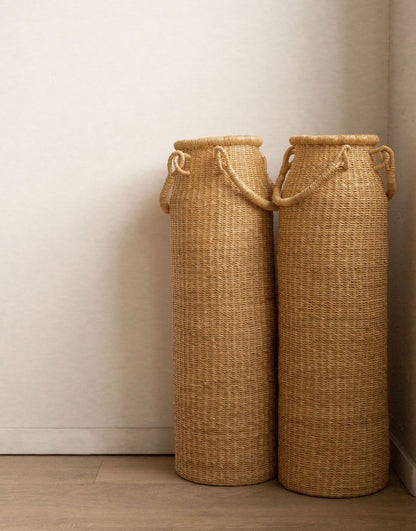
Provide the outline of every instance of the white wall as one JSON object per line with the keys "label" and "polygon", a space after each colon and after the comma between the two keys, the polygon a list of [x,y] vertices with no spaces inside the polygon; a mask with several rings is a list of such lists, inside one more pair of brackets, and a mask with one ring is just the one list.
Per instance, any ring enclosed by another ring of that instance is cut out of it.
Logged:
{"label": "white wall", "polygon": [[393,462],[401,477],[412,493],[416,496],[416,295],[416,112],[416,35],[415,31],[416,13],[416,2],[412,0],[392,0],[391,16],[390,104],[389,135],[389,142],[395,151],[397,168],[398,194],[391,203],[390,234],[390,328],[389,332],[390,374],[390,399],[391,427],[393,443]]}
{"label": "white wall", "polygon": [[0,452],[167,452],[172,450],[172,408],[169,261],[169,220],[158,208],[158,195],[165,176],[165,163],[175,139],[223,134],[257,134],[264,137],[270,172],[275,178],[289,135],[307,133],[378,132],[387,141],[387,68],[389,8],[388,0],[197,0],[77,0],[3,0],[0,4],[1,96],[1,218],[0,427]]}

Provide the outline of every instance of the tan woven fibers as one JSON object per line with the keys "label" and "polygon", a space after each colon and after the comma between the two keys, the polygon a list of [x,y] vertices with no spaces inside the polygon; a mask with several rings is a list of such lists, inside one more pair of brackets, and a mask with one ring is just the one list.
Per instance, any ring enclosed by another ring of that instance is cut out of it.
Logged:
{"label": "tan woven fibers", "polygon": [[175,468],[179,475],[194,482],[217,485],[241,485],[259,483],[275,476],[275,353],[276,319],[272,224],[272,213],[252,204],[252,200],[274,209],[271,199],[272,185],[267,176],[263,157],[258,148],[262,141],[257,137],[218,137],[177,142],[174,147],[183,150],[174,152],[170,160],[176,169],[161,194],[161,207],[168,212],[167,193],[172,185],[170,206],[173,306],[175,409]]}
{"label": "tan woven fibers", "polygon": [[326,145],[342,145],[349,144],[369,146],[373,146],[379,142],[379,138],[377,135],[349,134],[347,135],[303,135],[291,137],[289,142],[293,145]]}
{"label": "tan woven fibers", "polygon": [[[295,147],[288,151],[272,198],[280,205],[277,247],[278,300],[279,308],[279,405],[278,460],[279,481],[287,488],[305,494],[329,497],[352,497],[372,493],[384,487],[388,479],[389,447],[387,398],[387,369],[386,346],[387,320],[387,272],[388,252],[387,229],[387,199],[372,151],[379,138],[373,135],[338,135],[334,137],[295,137],[290,140]],[[384,146],[377,150],[388,173],[390,198],[393,194],[394,162],[392,151]],[[281,197],[279,192],[286,171],[290,169]],[[294,153],[291,169],[287,157]]]}
{"label": "tan woven fibers", "polygon": [[255,136],[240,135],[238,136],[232,136],[210,137],[183,140],[179,140],[174,143],[175,150],[187,150],[199,148],[205,148],[214,147],[219,145],[224,147],[229,146],[241,146],[248,145],[258,147],[262,146],[262,138]]}

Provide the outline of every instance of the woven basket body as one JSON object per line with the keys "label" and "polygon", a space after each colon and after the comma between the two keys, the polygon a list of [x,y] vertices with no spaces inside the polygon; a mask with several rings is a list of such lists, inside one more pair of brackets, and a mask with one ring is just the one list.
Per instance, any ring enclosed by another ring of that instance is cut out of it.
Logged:
{"label": "woven basket body", "polygon": [[263,157],[258,148],[262,140],[255,137],[220,137],[174,143],[184,163],[173,176],[170,206],[173,307],[173,337],[175,400],[175,468],[179,475],[194,482],[217,485],[245,485],[269,480],[275,473],[275,353],[276,319],[272,224],[272,213],[252,204],[236,187],[223,170],[216,146],[221,146],[229,162],[246,186],[270,202],[272,187],[267,175]]}
{"label": "woven basket body", "polygon": [[[292,137],[294,157],[280,200],[277,261],[279,314],[279,413],[278,458],[279,480],[286,488],[306,494],[329,497],[351,497],[372,493],[382,488],[388,480],[389,446],[387,396],[387,360],[386,355],[388,242],[387,237],[387,198],[371,152],[379,138],[365,135],[348,135],[332,137]],[[324,181],[309,194],[308,187],[313,187],[319,175]],[[291,202],[289,198],[297,195],[299,200]]]}

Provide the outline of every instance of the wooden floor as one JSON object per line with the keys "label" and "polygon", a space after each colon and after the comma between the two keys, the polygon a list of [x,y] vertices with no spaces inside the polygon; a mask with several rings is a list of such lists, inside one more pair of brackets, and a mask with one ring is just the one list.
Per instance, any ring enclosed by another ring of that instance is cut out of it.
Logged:
{"label": "wooden floor", "polygon": [[345,500],[331,500],[302,496],[285,490],[275,481],[248,487],[212,487],[193,484],[179,478],[173,471],[173,456],[0,456],[0,529],[9,531],[18,530],[72,530],[77,529],[100,530],[193,530],[308,530],[343,531],[384,530],[416,531],[416,498],[411,497],[393,473],[388,487],[380,493],[367,497]]}

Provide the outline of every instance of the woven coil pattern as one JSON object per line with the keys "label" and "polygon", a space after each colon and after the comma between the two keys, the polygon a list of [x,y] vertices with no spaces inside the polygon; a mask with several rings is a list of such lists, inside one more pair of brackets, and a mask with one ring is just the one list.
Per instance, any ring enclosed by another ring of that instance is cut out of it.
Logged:
{"label": "woven coil pattern", "polygon": [[247,199],[230,179],[226,170],[234,171],[243,181],[242,188],[247,187],[270,203],[272,187],[265,168],[264,159],[258,148],[262,141],[257,137],[220,137],[178,142],[174,144],[184,155],[178,155],[184,164],[180,172],[174,171],[170,207],[173,304],[173,338],[175,401],[175,469],[180,476],[198,483],[218,485],[241,485],[259,483],[275,476],[275,348],[276,326],[275,289],[272,225],[272,212],[264,210]]}
{"label": "woven coil pattern", "polygon": [[[294,156],[282,195],[287,198],[298,194],[326,172],[328,177],[318,189],[298,203],[280,207],[277,255],[279,317],[279,405],[278,460],[279,480],[286,488],[305,494],[328,497],[352,497],[372,493],[384,487],[388,479],[389,449],[387,396],[387,358],[386,354],[388,241],[387,236],[387,198],[371,152],[378,138],[372,135],[339,135],[332,137],[292,137]],[[350,143],[340,157],[340,147]]]}

